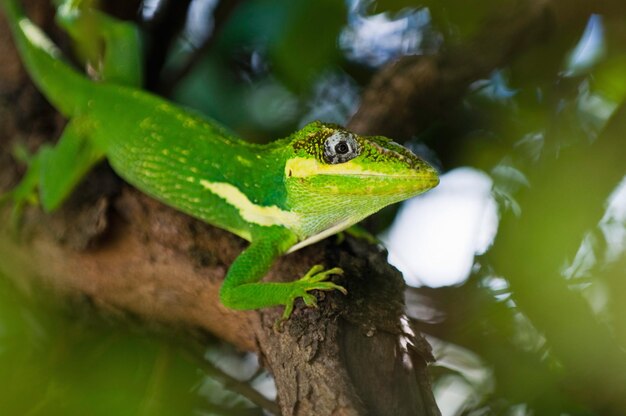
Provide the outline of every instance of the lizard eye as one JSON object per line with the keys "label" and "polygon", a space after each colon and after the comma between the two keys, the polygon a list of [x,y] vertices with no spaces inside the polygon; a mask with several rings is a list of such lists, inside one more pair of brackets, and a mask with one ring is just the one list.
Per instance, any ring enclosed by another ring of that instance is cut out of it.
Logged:
{"label": "lizard eye", "polygon": [[335,146],[335,153],[343,155],[349,152],[349,147],[345,142],[341,142],[336,145]]}
{"label": "lizard eye", "polygon": [[343,131],[337,131],[327,138],[324,144],[324,151],[323,155],[326,162],[330,164],[334,164],[343,163],[348,161],[359,155],[360,151],[358,143],[354,135]]}

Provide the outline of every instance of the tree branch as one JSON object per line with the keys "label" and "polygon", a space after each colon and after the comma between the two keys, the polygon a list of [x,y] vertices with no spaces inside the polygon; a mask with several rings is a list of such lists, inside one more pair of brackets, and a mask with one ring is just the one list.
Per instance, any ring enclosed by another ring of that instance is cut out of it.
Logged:
{"label": "tree branch", "polygon": [[405,140],[423,131],[455,105],[466,92],[472,82],[488,77],[491,72],[510,63],[525,51],[546,41],[557,32],[576,30],[581,33],[587,19],[593,13],[603,13],[609,18],[624,16],[625,9],[619,0],[580,1],[560,0],[524,0],[513,6],[508,3],[493,15],[470,41],[432,56],[406,56],[386,66],[375,75],[362,95],[361,105],[349,124],[350,129],[360,133],[379,134]]}

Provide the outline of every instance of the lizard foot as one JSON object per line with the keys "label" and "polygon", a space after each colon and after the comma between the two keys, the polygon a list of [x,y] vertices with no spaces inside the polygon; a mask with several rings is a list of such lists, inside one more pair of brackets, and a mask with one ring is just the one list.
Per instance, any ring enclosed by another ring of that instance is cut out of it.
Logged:
{"label": "lizard foot", "polygon": [[312,294],[308,293],[309,291],[316,290],[328,291],[337,290],[346,295],[347,291],[344,287],[328,281],[331,275],[343,275],[343,270],[337,267],[325,270],[322,265],[315,265],[300,279],[291,283],[292,287],[288,300],[285,303],[285,309],[281,318],[276,322],[275,327],[280,330],[281,326],[290,316],[293,311],[294,303],[297,298],[301,298],[307,307],[317,307],[317,298]]}
{"label": "lizard foot", "polygon": [[16,233],[20,225],[23,211],[26,205],[37,205],[39,201],[37,189],[38,181],[38,173],[36,167],[35,169],[29,168],[25,175],[19,184],[9,191],[0,195],[0,207],[8,203],[12,203],[10,222],[11,232]]}
{"label": "lizard foot", "polygon": [[25,174],[19,183],[12,189],[0,195],[0,207],[8,203],[12,203],[10,222],[10,230],[15,236],[19,229],[23,212],[26,205],[38,205],[39,199],[37,190],[39,178],[39,158],[35,155],[30,154],[25,146],[17,144],[12,148],[12,155],[16,160],[26,164],[28,168]]}

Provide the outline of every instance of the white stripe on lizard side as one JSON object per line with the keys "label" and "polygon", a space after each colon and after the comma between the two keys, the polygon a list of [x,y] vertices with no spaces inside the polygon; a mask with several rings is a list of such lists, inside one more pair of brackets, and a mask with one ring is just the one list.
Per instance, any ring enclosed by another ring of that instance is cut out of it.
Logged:
{"label": "white stripe on lizard side", "polygon": [[242,218],[248,222],[264,226],[280,225],[292,229],[298,229],[301,223],[301,219],[296,213],[285,211],[274,205],[270,206],[263,206],[257,205],[250,201],[247,196],[236,187],[228,183],[218,182],[211,182],[203,179],[199,181],[200,185],[214,194],[222,198],[229,204],[236,208],[239,212]]}

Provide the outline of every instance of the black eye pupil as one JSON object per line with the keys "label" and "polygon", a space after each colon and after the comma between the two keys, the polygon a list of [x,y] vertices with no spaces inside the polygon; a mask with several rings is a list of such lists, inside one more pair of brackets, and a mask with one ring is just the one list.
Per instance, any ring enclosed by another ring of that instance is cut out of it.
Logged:
{"label": "black eye pupil", "polygon": [[344,154],[348,153],[349,149],[348,145],[344,142],[343,142],[336,144],[335,149],[336,153],[340,154]]}
{"label": "black eye pupil", "polygon": [[358,156],[360,152],[359,143],[357,137],[349,132],[338,130],[324,139],[323,146],[323,152],[322,156],[325,163],[332,164],[336,164],[348,162]]}

